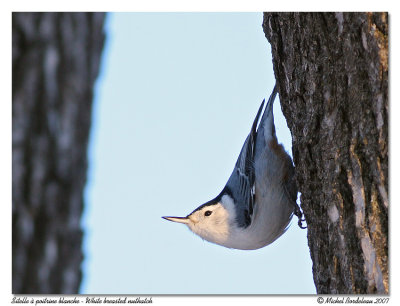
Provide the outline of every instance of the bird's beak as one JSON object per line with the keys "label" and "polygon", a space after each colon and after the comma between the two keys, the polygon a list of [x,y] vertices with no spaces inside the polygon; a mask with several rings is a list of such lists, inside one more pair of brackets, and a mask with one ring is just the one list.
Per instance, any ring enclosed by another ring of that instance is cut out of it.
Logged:
{"label": "bird's beak", "polygon": [[170,221],[179,223],[188,224],[190,220],[189,219],[188,217],[161,217],[163,218]]}

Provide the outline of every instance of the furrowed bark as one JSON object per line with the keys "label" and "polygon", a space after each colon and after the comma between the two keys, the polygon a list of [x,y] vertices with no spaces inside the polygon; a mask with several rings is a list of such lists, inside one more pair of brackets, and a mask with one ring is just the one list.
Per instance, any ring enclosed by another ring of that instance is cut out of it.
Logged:
{"label": "furrowed bark", "polygon": [[301,203],[308,225],[308,240],[313,266],[314,281],[318,293],[342,294],[357,293],[372,293],[387,294],[389,289],[388,270],[388,57],[388,13],[264,13],[263,30],[272,47],[274,71],[280,94],[281,106],[293,138],[293,154],[296,171],[296,178],[301,195]]}

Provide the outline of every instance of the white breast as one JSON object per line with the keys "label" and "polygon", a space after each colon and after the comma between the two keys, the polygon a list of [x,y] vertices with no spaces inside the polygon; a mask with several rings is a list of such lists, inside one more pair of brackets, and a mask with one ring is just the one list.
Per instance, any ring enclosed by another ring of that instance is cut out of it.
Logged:
{"label": "white breast", "polygon": [[[293,209],[282,196],[282,192],[271,189],[271,192],[267,192],[264,197],[256,198],[256,203],[251,224],[247,228],[243,228],[235,226],[230,226],[230,232],[226,240],[220,244],[226,247],[231,248],[249,250],[261,248],[271,243],[281,236],[286,230],[290,222]],[[235,216],[235,209],[232,199],[228,198],[223,200],[223,203],[229,212],[230,215]],[[268,201],[264,201],[267,197]]]}

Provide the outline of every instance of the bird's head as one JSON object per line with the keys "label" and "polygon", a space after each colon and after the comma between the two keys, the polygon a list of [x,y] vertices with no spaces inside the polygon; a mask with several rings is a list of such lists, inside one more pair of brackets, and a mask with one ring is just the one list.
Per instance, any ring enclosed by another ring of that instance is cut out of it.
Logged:
{"label": "bird's head", "polygon": [[185,224],[196,234],[208,241],[222,245],[226,244],[235,225],[235,221],[236,217],[232,198],[228,195],[223,195],[218,198],[200,206],[187,216],[185,217],[163,217],[164,219],[175,222]]}

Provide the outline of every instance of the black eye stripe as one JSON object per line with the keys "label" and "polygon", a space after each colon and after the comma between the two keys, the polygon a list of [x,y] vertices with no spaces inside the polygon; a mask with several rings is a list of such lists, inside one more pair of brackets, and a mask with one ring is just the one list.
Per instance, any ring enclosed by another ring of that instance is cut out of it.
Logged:
{"label": "black eye stripe", "polygon": [[210,216],[212,213],[213,212],[208,210],[203,214],[206,216]]}

